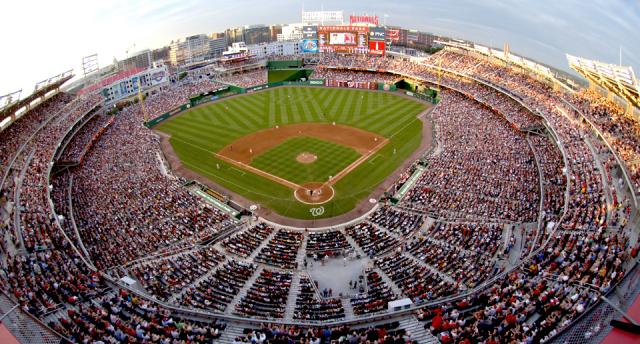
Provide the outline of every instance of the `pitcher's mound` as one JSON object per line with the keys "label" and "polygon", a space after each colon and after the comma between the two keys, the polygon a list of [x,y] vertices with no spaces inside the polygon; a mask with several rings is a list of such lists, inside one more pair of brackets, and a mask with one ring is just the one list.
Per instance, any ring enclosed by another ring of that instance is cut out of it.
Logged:
{"label": "pitcher's mound", "polygon": [[307,152],[302,152],[304,153],[300,153],[296,158],[297,162],[304,164],[310,164],[316,161],[317,160],[317,156],[311,153]]}
{"label": "pitcher's mound", "polygon": [[322,183],[317,183],[309,183],[303,184],[301,188],[299,188],[294,191],[294,195],[298,201],[307,204],[322,204],[327,202],[333,198],[334,194],[334,189],[330,185]]}

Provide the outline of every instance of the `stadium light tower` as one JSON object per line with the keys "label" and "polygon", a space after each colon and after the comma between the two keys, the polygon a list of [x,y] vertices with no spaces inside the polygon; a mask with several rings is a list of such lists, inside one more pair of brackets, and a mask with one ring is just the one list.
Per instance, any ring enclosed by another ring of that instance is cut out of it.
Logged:
{"label": "stadium light tower", "polygon": [[85,77],[90,74],[98,70],[99,70],[98,58],[98,54],[94,54],[87,56],[83,57],[82,62],[83,72],[83,76]]}

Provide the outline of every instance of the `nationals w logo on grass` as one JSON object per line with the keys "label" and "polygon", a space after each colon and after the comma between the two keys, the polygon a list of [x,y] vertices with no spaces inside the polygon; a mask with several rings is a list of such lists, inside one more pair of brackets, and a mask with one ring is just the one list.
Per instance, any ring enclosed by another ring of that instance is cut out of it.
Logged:
{"label": "nationals w logo on grass", "polygon": [[324,214],[325,210],[323,206],[319,206],[321,207],[311,208],[309,210],[310,214],[315,217],[320,216]]}

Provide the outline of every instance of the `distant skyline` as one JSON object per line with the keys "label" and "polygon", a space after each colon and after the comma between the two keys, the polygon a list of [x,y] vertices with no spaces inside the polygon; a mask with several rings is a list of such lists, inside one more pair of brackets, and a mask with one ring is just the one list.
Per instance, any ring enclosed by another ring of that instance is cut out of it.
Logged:
{"label": "distant skyline", "polygon": [[81,58],[97,52],[100,66],[111,64],[114,58],[123,59],[130,53],[148,48],[152,49],[168,45],[170,41],[193,34],[219,32],[227,28],[255,24],[282,24],[300,22],[300,10],[343,10],[346,18],[351,14],[375,14],[388,24],[464,39],[501,48],[507,40],[512,52],[568,71],[565,53],[615,64],[619,61],[619,50],[622,46],[622,64],[632,66],[637,74],[640,70],[640,37],[640,1],[634,0],[537,0],[475,0],[384,1],[374,0],[357,3],[333,0],[318,2],[285,0],[274,2],[257,1],[151,0],[134,1],[128,0],[99,1],[63,0],[56,2],[29,0],[2,4],[0,15],[0,25],[4,53],[0,58],[0,96],[22,88],[22,97],[32,93],[35,83],[73,67],[77,75],[81,74]]}

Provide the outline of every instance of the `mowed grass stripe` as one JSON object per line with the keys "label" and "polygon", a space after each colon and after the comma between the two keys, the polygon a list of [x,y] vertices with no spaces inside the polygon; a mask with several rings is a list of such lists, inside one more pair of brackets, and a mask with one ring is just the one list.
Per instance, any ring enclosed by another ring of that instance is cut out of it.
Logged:
{"label": "mowed grass stripe", "polygon": [[241,100],[234,102],[228,102],[227,106],[229,114],[231,118],[235,118],[237,123],[242,126],[250,130],[256,129],[260,127],[258,123],[252,119],[250,115],[249,115],[251,111],[241,104]]}
{"label": "mowed grass stripe", "polygon": [[299,88],[307,101],[305,101],[304,106],[309,112],[309,117],[308,121],[312,122],[313,121],[319,121],[320,117],[316,116],[321,113],[322,113],[322,109],[317,99],[313,94],[311,88],[304,87],[306,88]]}
{"label": "mowed grass stripe", "polygon": [[246,108],[247,111],[243,111],[248,115],[248,118],[257,128],[265,126],[264,119],[264,115],[263,117],[264,110],[263,106],[254,103],[248,100],[252,97],[239,97],[238,104]]}
{"label": "mowed grass stripe", "polygon": [[358,98],[357,94],[353,96],[344,96],[340,103],[339,108],[342,110],[336,113],[338,114],[335,117],[335,121],[342,123],[345,123],[347,120],[348,114],[352,112],[353,110],[353,101]]}
{"label": "mowed grass stripe", "polygon": [[399,103],[394,103],[387,106],[375,113],[371,113],[367,116],[360,122],[363,127],[368,127],[372,126],[375,122],[386,119],[390,117],[392,118],[396,116],[394,115],[402,116],[404,111],[400,110],[407,105],[401,102],[397,102]]}
{"label": "mowed grass stripe", "polygon": [[411,121],[416,118],[411,118],[409,115],[416,112],[414,111],[409,111],[406,107],[402,107],[399,111],[398,115],[401,115],[400,119],[394,116],[382,117],[377,122],[372,122],[369,126],[372,130],[377,131],[388,133],[395,133],[396,129],[406,125],[406,123]]}
{"label": "mowed grass stripe", "polygon": [[229,124],[228,120],[214,107],[209,107],[203,106],[195,109],[194,111],[201,113],[204,119],[210,123],[210,124],[215,126],[219,125],[228,126]]}

